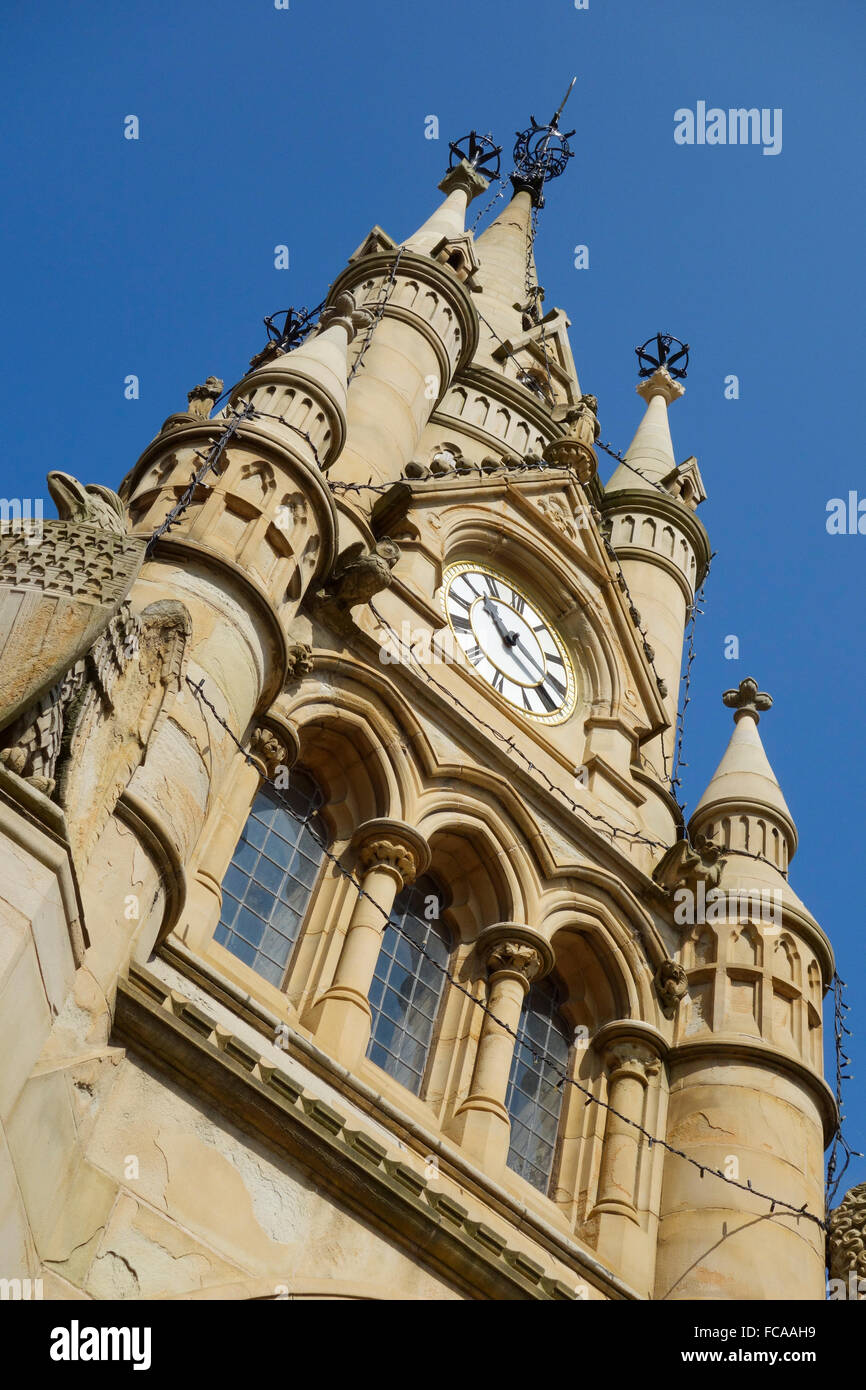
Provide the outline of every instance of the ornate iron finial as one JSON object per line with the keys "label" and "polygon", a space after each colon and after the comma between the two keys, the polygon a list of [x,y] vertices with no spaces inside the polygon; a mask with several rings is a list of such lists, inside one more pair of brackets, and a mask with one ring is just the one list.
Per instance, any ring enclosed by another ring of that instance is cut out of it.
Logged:
{"label": "ornate iron finial", "polygon": [[[263,320],[270,340],[274,344],[283,352],[289,351],[300,344],[310,327],[317,309],[308,311],[303,305],[297,312],[293,307],[283,311],[278,311]],[[280,326],[278,320],[282,314],[284,322]]]}
{"label": "ornate iron finial", "polygon": [[651,377],[659,367],[665,367],[672,378],[681,379],[686,378],[689,361],[689,345],[684,343],[673,335],[658,333],[635,350],[639,363],[639,377],[644,378]]}
{"label": "ornate iron finial", "polygon": [[759,720],[759,712],[767,711],[772,707],[773,701],[771,696],[765,692],[760,692],[756,681],[751,678],[746,678],[740,682],[738,689],[727,690],[722,697],[725,705],[735,710],[734,717],[735,722],[746,715],[752,716],[757,724]]}
{"label": "ornate iron finial", "polygon": [[485,135],[479,135],[473,129],[469,134],[449,144],[450,153],[449,170],[456,167],[462,160],[466,160],[482,176],[490,181],[500,178],[500,157],[502,148],[494,143],[490,131]]}
{"label": "ornate iron finial", "polygon": [[525,130],[516,132],[517,139],[514,149],[515,174],[518,181],[534,193],[540,205],[543,184],[563,173],[569,160],[574,154],[567,141],[576,131],[562,132],[559,128],[559,118],[577,80],[575,76],[571,82],[563,100],[550,121],[545,125],[540,124],[531,116],[531,126]]}

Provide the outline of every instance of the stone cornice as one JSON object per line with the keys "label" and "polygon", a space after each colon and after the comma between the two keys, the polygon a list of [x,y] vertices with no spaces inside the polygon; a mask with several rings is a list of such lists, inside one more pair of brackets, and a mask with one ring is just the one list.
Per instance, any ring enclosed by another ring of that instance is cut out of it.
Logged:
{"label": "stone cornice", "polygon": [[[766,1043],[757,1040],[747,1041],[740,1035],[730,1035],[715,1033],[710,1037],[682,1042],[671,1048],[667,1058],[671,1069],[671,1086],[674,1082],[673,1070],[679,1064],[686,1064],[692,1061],[705,1061],[718,1067],[723,1062],[740,1061],[765,1071],[769,1067],[794,1079],[809,1090],[819,1111],[823,1124],[825,1146],[829,1143],[836,1129],[838,1114],[835,1097],[824,1079],[798,1060]],[[717,1077],[716,1084],[722,1084]]]}
{"label": "stone cornice", "polygon": [[392,1241],[411,1251],[414,1257],[469,1297],[502,1300],[574,1300],[578,1294],[558,1279],[545,1276],[544,1269],[481,1222],[471,1220],[468,1211],[444,1193],[435,1191],[421,1173],[387,1155],[387,1150],[318,1097],[309,1094],[287,1072],[271,1064],[246,1043],[221,1028],[196,1005],[174,993],[148,972],[134,966],[128,979],[119,984],[112,1040],[133,1050],[275,1152],[312,1172],[317,1186]]}
{"label": "stone cornice", "polygon": [[[321,532],[316,570],[311,577],[311,583],[330,572],[337,552],[338,515],[335,500],[324,474],[301,455],[253,420],[239,426],[234,436],[235,442],[252,444],[265,461],[273,463],[279,468],[290,467],[303,475],[298,481],[314,495],[323,520],[328,517],[327,529]],[[217,418],[198,421],[156,436],[145,449],[120,485],[119,494],[128,508],[140,478],[158,458],[178,452],[179,447],[206,449],[214,444],[227,423]],[[149,490],[156,494],[165,491],[164,484]]]}
{"label": "stone cornice", "polygon": [[[449,364],[441,374],[441,395],[453,378],[471,359],[477,349],[479,334],[479,321],[468,293],[451,269],[427,256],[403,247],[397,278],[410,277],[422,281],[441,293],[457,313],[462,335],[461,350],[452,374]],[[361,256],[350,262],[333,283],[329,292],[329,300],[333,300],[343,289],[353,292],[364,279],[390,275],[397,247]],[[386,304],[383,316],[400,318],[418,328],[426,323],[420,316],[390,300]],[[442,353],[437,334],[428,328],[427,332],[439,357]]]}
{"label": "stone cornice", "polygon": [[[676,526],[686,537],[694,550],[697,564],[696,587],[700,588],[710,563],[711,549],[706,529],[696,515],[677,498],[656,488],[629,488],[605,494],[600,505],[604,514],[620,513],[635,508],[649,515],[657,517]],[[661,564],[664,557],[638,544],[619,548],[617,552],[621,559],[627,553],[634,554],[645,560],[653,560]],[[673,565],[672,570],[682,578],[681,572]]]}

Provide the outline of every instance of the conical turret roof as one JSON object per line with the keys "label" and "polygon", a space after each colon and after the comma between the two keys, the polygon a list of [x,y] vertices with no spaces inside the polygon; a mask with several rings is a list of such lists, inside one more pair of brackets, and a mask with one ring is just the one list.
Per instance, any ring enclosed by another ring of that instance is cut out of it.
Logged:
{"label": "conical turret roof", "polygon": [[627,463],[618,466],[605,488],[606,495],[623,490],[650,489],[670,475],[677,467],[668,418],[668,406],[683,395],[685,388],[669,374],[666,368],[661,367],[648,379],[640,382],[636,389],[647,403],[647,408],[625,456]]}

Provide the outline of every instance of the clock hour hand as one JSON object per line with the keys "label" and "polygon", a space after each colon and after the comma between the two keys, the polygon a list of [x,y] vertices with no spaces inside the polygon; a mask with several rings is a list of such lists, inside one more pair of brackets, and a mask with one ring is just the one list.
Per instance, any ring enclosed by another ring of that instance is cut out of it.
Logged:
{"label": "clock hour hand", "polygon": [[492,619],[498,633],[507,646],[513,647],[518,639],[518,634],[510,632],[504,623],[495,605],[488,594],[484,596],[483,603],[484,609]]}

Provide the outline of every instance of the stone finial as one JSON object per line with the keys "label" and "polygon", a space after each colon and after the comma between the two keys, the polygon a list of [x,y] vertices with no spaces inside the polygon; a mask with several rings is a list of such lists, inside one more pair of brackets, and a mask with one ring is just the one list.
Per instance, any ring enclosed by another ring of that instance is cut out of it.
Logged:
{"label": "stone finial", "polygon": [[654,986],[665,1017],[671,1019],[676,1012],[680,1002],[688,991],[688,980],[685,969],[678,963],[672,960],[665,960],[660,963],[654,975]]}
{"label": "stone finial", "polygon": [[326,305],[321,313],[317,329],[317,333],[335,326],[342,327],[346,332],[349,344],[353,341],[357,333],[370,327],[373,321],[372,313],[364,309],[357,309],[354,297],[349,291],[343,291],[336,298],[333,303]]}
{"label": "stone finial", "polygon": [[197,418],[208,419],[217,400],[223,392],[224,384],[222,380],[212,375],[207,378],[205,382],[192,388],[187,394],[189,415]]}
{"label": "stone finial", "polygon": [[760,712],[764,712],[772,708],[773,700],[769,694],[759,691],[757,683],[753,678],[746,678],[740,682],[738,688],[725,691],[722,698],[725,705],[735,710],[734,717],[735,723],[747,715],[753,718],[756,724],[759,722]]}

